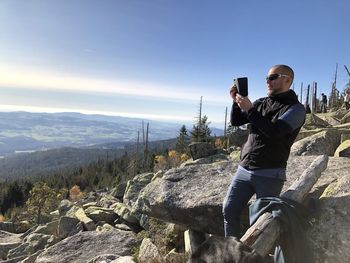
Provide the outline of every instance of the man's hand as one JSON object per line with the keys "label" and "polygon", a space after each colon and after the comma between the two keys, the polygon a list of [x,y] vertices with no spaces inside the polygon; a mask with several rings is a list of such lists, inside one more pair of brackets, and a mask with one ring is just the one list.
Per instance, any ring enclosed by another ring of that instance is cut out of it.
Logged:
{"label": "man's hand", "polygon": [[237,93],[234,100],[235,100],[235,101],[241,109],[242,109],[247,112],[249,110],[253,107],[252,103],[249,99],[248,97],[244,97]]}
{"label": "man's hand", "polygon": [[235,84],[231,87],[230,91],[230,95],[234,102],[238,102],[236,101],[237,87]]}

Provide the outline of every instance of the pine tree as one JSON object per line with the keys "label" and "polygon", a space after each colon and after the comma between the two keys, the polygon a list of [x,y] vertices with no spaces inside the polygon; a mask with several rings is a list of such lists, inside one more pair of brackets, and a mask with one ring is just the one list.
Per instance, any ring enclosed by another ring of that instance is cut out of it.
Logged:
{"label": "pine tree", "polygon": [[35,220],[37,224],[40,224],[42,220],[42,216],[52,211],[58,204],[58,203],[62,198],[62,193],[49,187],[46,183],[40,182],[36,182],[30,192],[30,196],[26,203],[27,205],[29,214],[33,216],[32,220]]}
{"label": "pine tree", "polygon": [[208,142],[210,141],[211,131],[209,127],[210,122],[206,122],[208,121],[208,118],[205,114],[201,119],[199,123],[193,126],[193,128],[191,132],[192,141],[195,142]]}
{"label": "pine tree", "polygon": [[179,132],[179,136],[177,138],[175,148],[177,152],[182,153],[187,153],[188,151],[188,146],[187,146],[189,142],[189,138],[187,129],[185,125],[184,125],[180,128]]}

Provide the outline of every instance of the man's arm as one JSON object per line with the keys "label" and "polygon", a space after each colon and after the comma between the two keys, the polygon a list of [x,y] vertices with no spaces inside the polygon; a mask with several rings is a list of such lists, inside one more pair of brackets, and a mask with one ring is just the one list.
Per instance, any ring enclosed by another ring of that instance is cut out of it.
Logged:
{"label": "man's arm", "polygon": [[249,121],[247,118],[247,113],[241,110],[241,109],[236,102],[234,102],[231,109],[231,117],[230,119],[231,125],[236,126],[240,126],[245,124],[249,122]]}
{"label": "man's arm", "polygon": [[273,122],[266,117],[262,116],[253,106],[248,112],[247,118],[251,124],[257,128],[268,138],[276,138],[284,136],[289,133],[296,129],[301,127],[305,120],[305,116],[306,112],[304,106],[299,103],[294,105],[293,105],[282,115],[275,121]]}

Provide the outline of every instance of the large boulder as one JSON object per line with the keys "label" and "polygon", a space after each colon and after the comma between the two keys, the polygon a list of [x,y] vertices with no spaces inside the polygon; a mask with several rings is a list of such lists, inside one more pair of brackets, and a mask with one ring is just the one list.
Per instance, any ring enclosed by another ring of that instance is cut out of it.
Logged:
{"label": "large boulder", "polygon": [[309,113],[311,114],[307,114],[306,117],[305,122],[303,126],[306,129],[310,129],[321,128],[330,127],[330,124],[326,121],[319,117],[315,114],[313,113]]}
{"label": "large boulder", "polygon": [[96,207],[92,206],[90,207],[88,207],[85,211],[86,215],[90,218],[96,223],[103,221],[109,223],[113,223],[116,218],[117,220],[118,216],[114,211],[112,208],[105,208],[94,206]]}
{"label": "large boulder", "polygon": [[305,138],[311,136],[320,132],[324,130],[324,129],[319,128],[317,129],[311,130],[301,129],[297,136],[296,140],[295,141],[295,142]]}
{"label": "large boulder", "polygon": [[147,238],[144,238],[142,241],[139,252],[138,261],[140,263],[150,263],[148,262],[157,263],[165,263],[165,259],[162,257],[157,247],[152,243],[151,239]]}
{"label": "large boulder", "polygon": [[48,249],[38,256],[35,263],[49,263],[53,262],[58,263],[64,263],[68,262],[73,263],[80,263],[87,262],[97,256],[109,254],[123,256],[130,256],[132,249],[138,246],[139,242],[133,233],[114,230],[115,231],[109,231],[97,232],[95,231],[81,232],[73,236],[66,238]]}
{"label": "large boulder", "polygon": [[131,180],[128,181],[123,200],[123,203],[130,207],[135,203],[138,197],[138,195],[142,188],[143,188],[148,184],[150,183],[154,175],[153,173],[144,173],[136,176]]}
{"label": "large boulder", "polygon": [[86,230],[91,231],[95,230],[96,228],[96,226],[93,220],[87,216],[84,210],[85,209],[79,208],[74,214],[75,217],[81,222]]}
{"label": "large boulder", "polygon": [[312,245],[317,262],[350,262],[350,224],[349,220],[350,208],[350,174],[348,173],[345,175],[338,178],[329,185],[328,186],[323,193],[320,199],[321,200],[319,217],[313,222],[313,226],[309,232],[309,239]]}
{"label": "large boulder", "polygon": [[60,218],[58,228],[58,237],[62,239],[67,238],[65,237],[71,236],[79,232],[83,231],[83,225],[77,218],[73,217],[70,217],[64,216]]}
{"label": "large boulder", "polygon": [[205,142],[195,142],[188,145],[190,153],[190,154],[193,160],[203,158],[216,154],[217,151],[213,145],[213,144]]}
{"label": "large boulder", "polygon": [[111,194],[113,196],[119,199],[122,199],[125,193],[126,187],[127,187],[127,183],[123,182],[122,182],[120,183],[116,186],[116,187],[112,189]]}
{"label": "large boulder", "polygon": [[340,122],[343,124],[348,123],[350,123],[350,111],[348,111],[345,116],[343,116]]}
{"label": "large boulder", "polygon": [[6,221],[4,222],[0,222],[0,230],[2,230],[8,232],[15,233],[15,226],[13,222]]}
{"label": "large boulder", "polygon": [[141,191],[138,199],[133,208],[137,211],[168,222],[179,224],[197,231],[216,234],[223,235],[223,227],[222,204],[224,198],[232,176],[236,172],[237,164],[230,161],[225,161],[217,163],[185,166],[180,168],[175,168],[166,172],[162,178],[157,178],[149,184]]}
{"label": "large boulder", "polygon": [[231,146],[242,147],[242,146],[246,141],[248,137],[249,133],[249,129],[243,129],[237,128],[237,130],[233,132],[228,135],[228,145]]}
{"label": "large boulder", "polygon": [[19,234],[16,234],[0,230],[0,260],[2,259],[6,259],[7,257],[8,252],[12,249],[19,246],[22,242],[22,239],[21,239]]}
{"label": "large boulder", "polygon": [[37,226],[33,232],[33,233],[49,235],[57,235],[58,223],[60,221],[56,220],[42,225]]}
{"label": "large boulder", "polygon": [[27,257],[28,256],[34,253],[39,250],[46,248],[58,242],[58,238],[52,235],[48,235],[36,233],[32,233],[24,238],[23,243],[17,247],[12,249],[8,252],[8,258],[11,259],[23,256]]}
{"label": "large boulder", "polygon": [[[226,193],[227,188],[238,165],[232,162],[225,161],[216,163],[187,166],[170,170],[164,174],[163,178],[158,178],[145,187],[140,194],[138,200],[133,207],[138,211],[168,222],[172,222],[200,232],[223,235],[222,203]],[[350,237],[350,223],[343,221],[348,219],[342,215],[350,214],[350,202],[349,190],[345,190],[343,198],[342,209],[339,215],[335,216],[332,222],[333,226],[325,225],[320,221],[316,221],[311,229],[318,227],[316,231],[311,231],[309,235],[312,240],[316,243],[319,241],[327,252],[327,244],[321,240],[327,240],[333,245],[328,245],[332,250],[326,253],[336,253],[340,251],[342,257],[348,259],[350,255],[345,248],[350,247],[348,240],[342,237],[346,235]],[[317,198],[322,194],[327,186],[343,177],[349,180],[350,174],[350,158],[332,157],[329,160],[327,169],[323,172],[320,178],[313,188],[310,195]],[[287,171],[287,180],[282,191],[285,191],[296,180],[301,176],[303,172],[312,162],[318,156],[291,156],[288,162]],[[329,213],[326,207],[330,206],[332,197],[326,196],[321,198],[321,203],[320,214],[325,216]],[[316,253],[324,253],[316,247],[313,247]],[[330,238],[329,231],[332,231],[332,238]],[[350,183],[344,186],[350,188]],[[335,202],[340,197],[336,197],[333,202]],[[335,249],[340,245],[342,248]],[[327,262],[338,262],[330,260]],[[338,261],[341,262],[350,262],[350,261]],[[343,225],[338,228],[338,224]],[[341,217],[339,221],[336,220]]]}
{"label": "large boulder", "polygon": [[320,155],[325,154],[331,156],[333,156],[336,149],[340,143],[340,134],[337,129],[328,129],[321,132],[315,134],[311,136],[305,138],[294,143],[291,148],[291,155]]}
{"label": "large boulder", "polygon": [[120,217],[127,222],[134,224],[139,224],[139,220],[137,219],[136,215],[133,214],[130,210],[128,206],[127,206],[123,203],[115,203],[112,207],[114,208],[114,212]]}

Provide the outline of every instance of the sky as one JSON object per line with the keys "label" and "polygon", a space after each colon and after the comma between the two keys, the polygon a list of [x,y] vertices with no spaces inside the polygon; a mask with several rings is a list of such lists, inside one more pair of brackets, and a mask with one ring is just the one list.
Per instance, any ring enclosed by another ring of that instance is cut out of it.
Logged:
{"label": "sky", "polygon": [[294,89],[300,95],[301,82],[305,86],[317,81],[319,94],[323,92],[329,94],[334,77],[336,66],[338,62],[337,88],[342,92],[349,79],[343,65],[350,67],[350,45],[349,22],[350,0],[284,1],[270,0],[224,1],[202,0],[85,0],[0,0],[0,111],[12,111],[23,110],[35,112],[76,112],[133,117],[183,123],[193,123],[198,113],[201,95],[203,99],[202,114],[206,115],[214,127],[223,128],[226,106],[229,111],[232,103],[228,92],[234,77],[248,77],[250,100],[266,96],[265,77],[270,67],[276,64],[287,64],[295,70]]}

